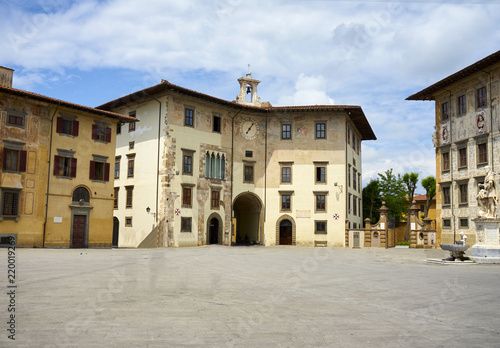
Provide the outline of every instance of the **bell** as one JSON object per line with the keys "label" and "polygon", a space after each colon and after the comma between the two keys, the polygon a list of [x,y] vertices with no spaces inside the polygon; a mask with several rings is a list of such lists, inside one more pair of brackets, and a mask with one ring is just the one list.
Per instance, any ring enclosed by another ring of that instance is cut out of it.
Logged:
{"label": "bell", "polygon": [[251,86],[247,86],[246,93],[249,94],[250,94],[252,89]]}

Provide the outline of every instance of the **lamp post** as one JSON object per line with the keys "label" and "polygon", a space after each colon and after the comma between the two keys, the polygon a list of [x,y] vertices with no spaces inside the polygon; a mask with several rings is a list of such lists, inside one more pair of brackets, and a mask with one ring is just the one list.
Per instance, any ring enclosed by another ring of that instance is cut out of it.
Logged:
{"label": "lamp post", "polygon": [[146,209],[147,214],[149,214],[153,215],[154,221],[153,227],[156,223],[156,213],[154,212],[151,213],[151,210],[149,206]]}

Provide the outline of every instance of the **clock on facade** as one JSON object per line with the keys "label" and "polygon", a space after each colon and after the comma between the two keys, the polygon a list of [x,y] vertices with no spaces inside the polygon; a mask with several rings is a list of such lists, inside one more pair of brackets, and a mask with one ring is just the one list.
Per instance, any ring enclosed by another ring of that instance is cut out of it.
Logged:
{"label": "clock on facade", "polygon": [[249,140],[253,140],[254,139],[258,136],[259,132],[259,127],[257,121],[254,120],[250,118],[244,118],[240,125],[240,131],[243,137]]}

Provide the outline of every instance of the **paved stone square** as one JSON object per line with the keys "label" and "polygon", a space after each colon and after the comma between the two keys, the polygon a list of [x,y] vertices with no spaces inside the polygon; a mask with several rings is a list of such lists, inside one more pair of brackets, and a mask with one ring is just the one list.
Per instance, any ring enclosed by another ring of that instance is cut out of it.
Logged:
{"label": "paved stone square", "polygon": [[16,283],[15,342],[8,338],[7,249],[0,249],[2,295],[0,299],[0,347],[300,347],[500,347],[500,267],[496,265],[442,265],[425,263],[425,258],[441,258],[448,255],[443,250],[302,248],[296,247],[234,247],[209,246],[193,248],[136,249],[16,249]]}

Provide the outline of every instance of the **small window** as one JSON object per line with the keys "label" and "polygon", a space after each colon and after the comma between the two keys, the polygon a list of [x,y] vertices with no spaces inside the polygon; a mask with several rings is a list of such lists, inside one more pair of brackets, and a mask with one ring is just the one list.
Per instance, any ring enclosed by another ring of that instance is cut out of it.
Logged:
{"label": "small window", "polygon": [[218,209],[220,205],[220,191],[218,190],[212,189],[211,194],[211,208],[214,209]]}
{"label": "small window", "polygon": [[213,118],[213,132],[220,133],[221,133],[221,117],[219,116],[214,115]]}
{"label": "small window", "polygon": [[184,154],[183,157],[183,174],[186,174],[191,175],[192,173],[192,165],[193,159],[192,154]]}
{"label": "small window", "polygon": [[425,213],[425,205],[421,204],[420,205],[420,213]]}
{"label": "small window", "polygon": [[250,158],[254,157],[253,156],[253,151],[247,151],[249,150],[245,151],[245,157]]}
{"label": "small window", "polygon": [[57,176],[65,177],[70,178],[75,178],[77,169],[77,159],[68,156],[64,156],[54,155],[54,170],[53,174]]}
{"label": "small window", "polygon": [[357,173],[356,169],[353,169],[353,187],[356,191],[357,185]]}
{"label": "small window", "polygon": [[466,168],[467,166],[467,149],[465,148],[460,148],[459,151],[459,168]]}
{"label": "small window", "polygon": [[442,155],[442,170],[445,171],[449,170],[450,168],[449,152],[443,152]]}
{"label": "small window", "polygon": [[133,192],[134,186],[127,186],[125,187],[126,191],[126,208],[132,208],[133,206]]}
{"label": "small window", "polygon": [[467,183],[464,183],[459,185],[460,202],[458,203],[463,204],[467,204],[468,202],[468,187]]}
{"label": "small window", "polygon": [[291,183],[291,167],[289,166],[283,167],[281,167],[281,183]]}
{"label": "small window", "polygon": [[281,211],[285,211],[287,212],[291,211],[291,195],[288,193],[284,193],[286,194],[281,194]]}
{"label": "small window", "polygon": [[100,142],[104,142],[108,143],[111,142],[111,128],[108,127],[102,124],[96,124],[92,125],[92,139]]}
{"label": "small window", "polygon": [[355,196],[353,196],[353,215],[355,215],[356,217],[357,213],[357,197]]}
{"label": "small window", "polygon": [[254,167],[251,165],[245,165],[244,168],[244,182],[247,183],[253,183],[254,179]]}
{"label": "small window", "polygon": [[348,167],[348,171],[347,175],[348,179],[348,187],[351,187],[351,166],[349,163]]}
{"label": "small window", "polygon": [[291,139],[291,124],[282,124],[282,136],[281,134],[282,139],[288,140]]}
{"label": "small window", "polygon": [[316,139],[325,139],[326,137],[326,123],[322,122],[318,122],[317,124],[316,122]]}
{"label": "small window", "polygon": [[347,142],[350,146],[350,129],[348,126],[347,131]]}
{"label": "small window", "polygon": [[449,205],[451,204],[450,195],[450,187],[448,186],[444,186],[443,188],[442,186],[443,204],[444,205]]}
{"label": "small window", "polygon": [[128,216],[129,217],[125,217],[125,226],[128,227],[132,227],[132,217]]}
{"label": "small window", "polygon": [[358,192],[361,192],[361,184],[362,180],[361,177],[361,173],[358,173]]}
{"label": "small window", "polygon": [[192,205],[192,188],[190,187],[183,187],[182,190],[182,206],[190,208]]}
{"label": "small window", "polygon": [[443,228],[447,228],[447,229],[451,228],[451,220],[449,219],[445,219],[441,220],[443,221]]}
{"label": "small window", "polygon": [[478,164],[486,164],[488,163],[487,156],[487,144],[485,143],[481,143],[477,145],[478,155]]}
{"label": "small window", "polygon": [[26,167],[27,151],[21,150],[23,146],[15,146],[15,148],[4,147],[3,156],[3,169],[7,171],[20,172],[26,172]]}
{"label": "small window", "polygon": [[316,212],[322,212],[326,211],[326,195],[322,193],[320,194],[316,194],[315,197],[315,208]]}
{"label": "small window", "polygon": [[193,122],[194,110],[192,109],[186,108],[185,111],[185,125],[188,126],[193,127]]}
{"label": "small window", "polygon": [[121,134],[121,129],[122,123],[117,123],[116,130],[116,134]]}
{"label": "small window", "polygon": [[89,178],[92,180],[103,181],[109,181],[109,176],[110,164],[104,162],[100,160],[97,161],[93,160],[95,161],[90,161],[90,174]]}
{"label": "small window", "polygon": [[469,226],[469,222],[468,218],[460,218],[460,228],[468,228]]}
{"label": "small window", "polygon": [[7,110],[7,120],[6,125],[9,126],[13,126],[23,128],[25,127],[25,113],[14,110]]}
{"label": "small window", "polygon": [[458,97],[458,114],[460,115],[462,115],[466,114],[467,110],[466,109],[466,96],[464,95],[462,95]]}
{"label": "small window", "polygon": [[19,214],[19,206],[20,194],[20,190],[16,190],[2,189],[2,215],[5,219],[5,217],[17,217]]}
{"label": "small window", "polygon": [[134,171],[135,161],[135,157],[129,157],[128,160],[127,177],[130,178],[134,177]]}
{"label": "small window", "polygon": [[477,108],[486,107],[487,103],[487,96],[486,87],[480,87],[482,88],[478,88],[476,92],[476,100]]}
{"label": "small window", "polygon": [[326,183],[326,167],[324,166],[317,166],[316,169],[316,183]]}
{"label": "small window", "polygon": [[327,221],[315,221],[315,234],[327,234]]}
{"label": "small window", "polygon": [[114,178],[117,179],[119,179],[120,169],[120,162],[121,158],[119,157],[118,156],[115,160],[114,174]]}
{"label": "small window", "polygon": [[192,230],[192,218],[190,217],[181,217],[181,232],[191,232]]}
{"label": "small window", "polygon": [[70,116],[67,116],[63,117],[57,117],[56,132],[58,133],[73,136],[78,136],[79,128],[79,122],[74,119],[74,118]]}
{"label": "small window", "polygon": [[118,199],[119,191],[119,187],[115,187],[114,190],[114,197],[113,195],[114,201],[114,209],[118,209]]}
{"label": "small window", "polygon": [[[130,122],[129,125],[129,133],[135,131],[136,129],[136,122]],[[129,111],[129,116],[132,117],[136,118],[136,111],[131,111],[130,113]]]}
{"label": "small window", "polygon": [[441,119],[443,120],[447,120],[449,117],[449,106],[448,102],[446,102],[441,105]]}
{"label": "small window", "polygon": [[129,141],[129,150],[130,150],[134,149],[135,145],[135,141],[131,141],[130,143]]}
{"label": "small window", "polygon": [[89,204],[90,200],[90,194],[88,190],[84,187],[77,187],[74,191],[72,197],[72,202],[75,203],[83,202],[87,204]]}

